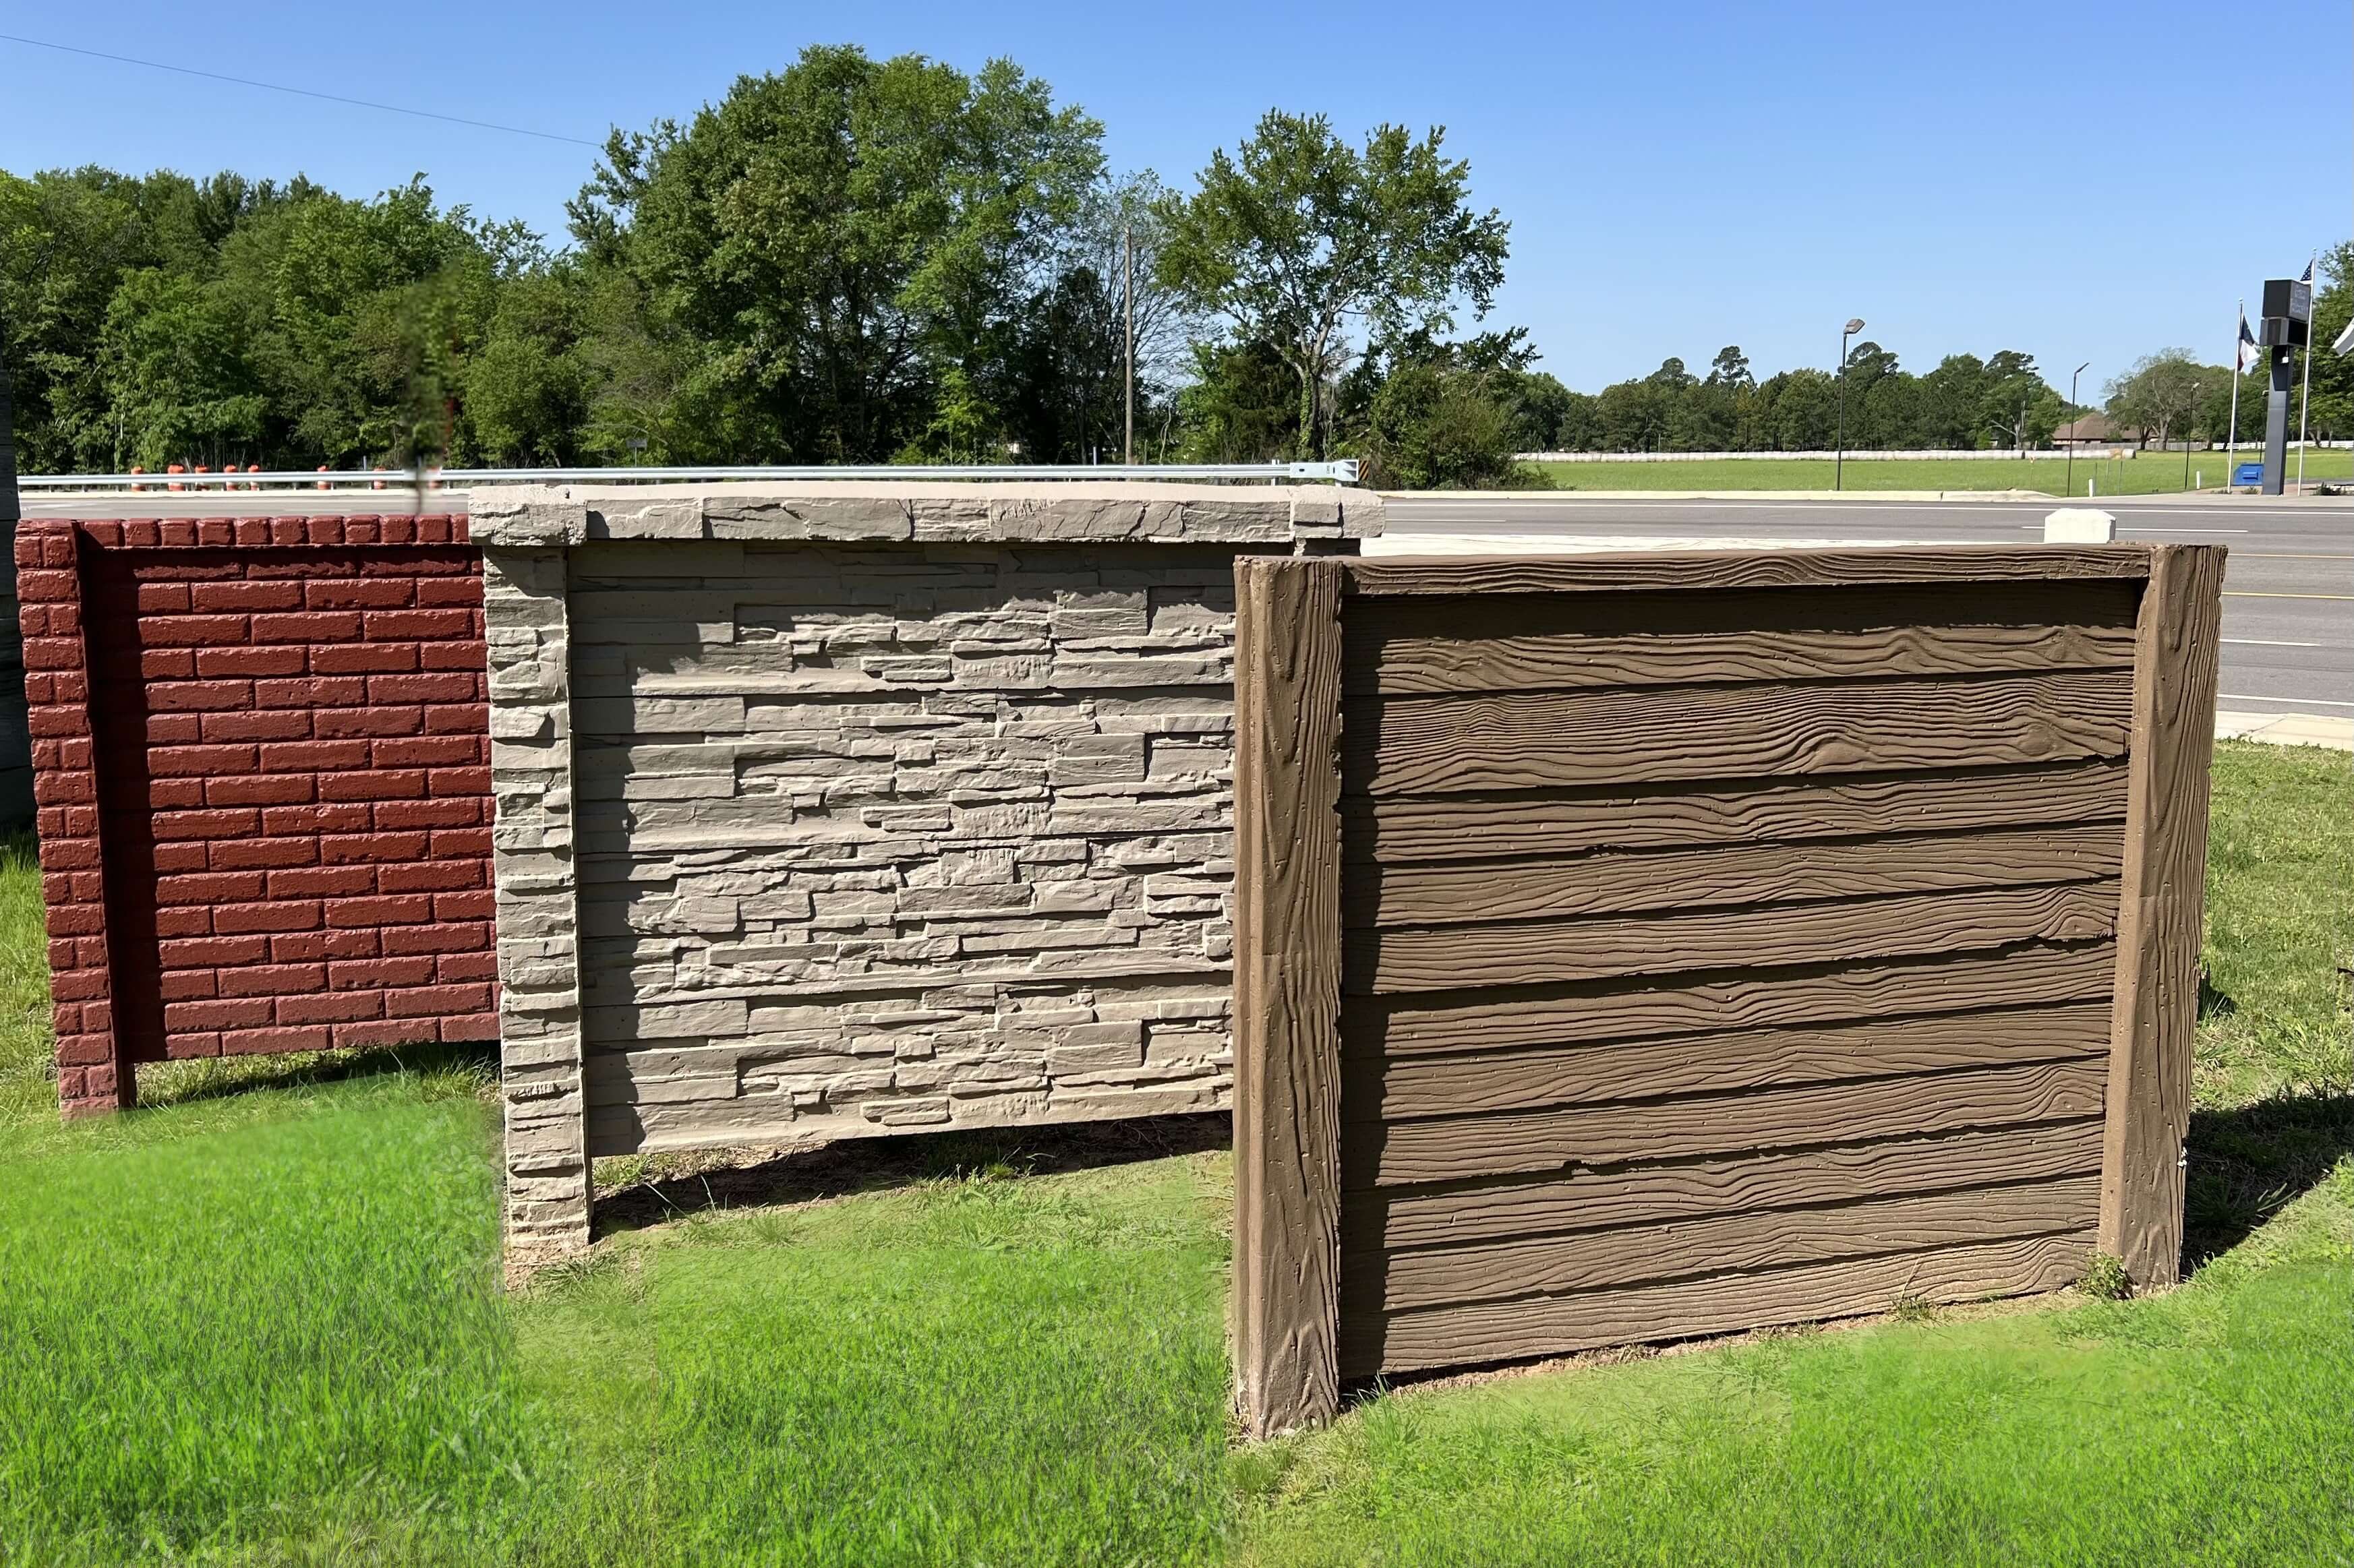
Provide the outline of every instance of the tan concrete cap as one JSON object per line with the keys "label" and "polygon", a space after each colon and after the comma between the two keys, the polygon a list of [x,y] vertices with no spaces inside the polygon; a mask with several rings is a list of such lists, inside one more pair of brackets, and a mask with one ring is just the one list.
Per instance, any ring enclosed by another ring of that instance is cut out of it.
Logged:
{"label": "tan concrete cap", "polygon": [[604,540],[686,539],[913,543],[1083,543],[1258,544],[1312,538],[1370,538],[1383,533],[1384,502],[1376,492],[1327,485],[1221,485],[1112,481],[966,482],[953,481],[777,482],[754,481],[700,484],[483,486],[470,492],[472,541],[491,547],[543,548]]}

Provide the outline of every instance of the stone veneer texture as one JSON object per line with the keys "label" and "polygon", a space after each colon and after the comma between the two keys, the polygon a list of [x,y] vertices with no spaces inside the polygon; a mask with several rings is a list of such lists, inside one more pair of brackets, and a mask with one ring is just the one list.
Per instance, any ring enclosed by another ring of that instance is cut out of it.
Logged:
{"label": "stone veneer texture", "polygon": [[1234,556],[1377,532],[1379,502],[1352,493],[1094,485],[744,492],[477,494],[474,535],[485,546],[509,1096],[511,1224],[529,1241],[584,1233],[587,1157],[715,1144],[800,1144],[885,1132],[1103,1118],[1225,1107],[1231,1082],[1228,1004]]}

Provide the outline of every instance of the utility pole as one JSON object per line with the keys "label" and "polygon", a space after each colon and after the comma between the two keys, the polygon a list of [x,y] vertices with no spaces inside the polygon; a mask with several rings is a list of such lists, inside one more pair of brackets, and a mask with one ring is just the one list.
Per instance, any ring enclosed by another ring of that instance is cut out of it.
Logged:
{"label": "utility pole", "polygon": [[1134,355],[1133,268],[1132,229],[1125,225],[1122,230],[1124,341],[1124,426],[1123,463],[1134,463]]}
{"label": "utility pole", "polygon": [[1838,370],[1838,399],[1837,433],[1835,448],[1835,491],[1843,490],[1844,409],[1844,397],[1849,339],[1861,331],[1865,323],[1861,318],[1853,318],[1847,323],[1841,335],[1840,360]]}
{"label": "utility pole", "polygon": [[[2063,499],[2073,494],[2073,453],[2081,435],[2081,414],[2072,412],[2069,424],[2070,435],[2063,487]],[[2072,410],[2077,408],[2077,388],[2082,371],[2089,366],[2089,362],[2084,362],[2072,374],[2069,405]]]}
{"label": "utility pole", "polygon": [[2186,415],[2183,430],[2184,457],[2184,489],[2187,493],[2190,488],[2190,448],[2192,429],[2190,421],[2196,417],[2197,398],[2200,384],[2194,380],[2190,385],[2190,412]]}

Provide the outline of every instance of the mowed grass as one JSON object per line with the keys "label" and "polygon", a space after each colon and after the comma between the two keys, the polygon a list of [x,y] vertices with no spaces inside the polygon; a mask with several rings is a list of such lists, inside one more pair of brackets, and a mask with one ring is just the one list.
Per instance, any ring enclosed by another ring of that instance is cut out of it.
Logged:
{"label": "mowed grass", "polygon": [[1942,1317],[1383,1395],[1315,1436],[1230,1451],[1223,1336],[1227,1165],[1215,1149],[1091,1167],[1065,1135],[902,1141],[864,1160],[820,1156],[637,1188],[590,1259],[512,1298],[497,1290],[493,1112],[476,1061],[291,1062],[162,1075],[163,1104],[107,1124],[57,1125],[48,1110],[37,889],[20,853],[0,867],[0,1563],[2317,1563],[2354,1560],[2354,1075],[2341,966],[2354,961],[2354,777],[2344,756],[2228,743],[2218,751],[2209,971],[2190,1184],[2193,1284],[2156,1300]]}
{"label": "mowed grass", "polygon": [[637,1563],[1184,1564],[1222,1555],[1227,1374],[1219,1304],[1225,1268],[1222,1154],[1199,1154],[1076,1174],[1023,1176],[992,1162],[893,1191],[815,1203],[704,1215],[625,1239],[525,1309],[526,1356],[551,1405],[567,1405],[581,1473],[614,1478],[537,1532],[554,1560]]}
{"label": "mowed grass", "polygon": [[1765,1340],[1727,1351],[1382,1400],[1317,1441],[1256,1457],[1257,1503],[1246,1562],[1268,1564],[1886,1564],[2329,1563],[2354,1550],[2354,1437],[2345,1418],[2354,1384],[2343,1269],[2282,1266],[2233,1291],[2192,1288],[2153,1303]]}
{"label": "mowed grass", "polygon": [[[2186,478],[2181,452],[2147,451],[2124,461],[2080,456],[2072,467],[2065,459],[1919,459],[1850,461],[1840,466],[1829,459],[1772,459],[1646,462],[1606,461],[1522,465],[1543,487],[1588,491],[1831,491],[1838,466],[1840,488],[1851,491],[1960,491],[2025,490],[2084,499],[2091,486],[2100,497],[2173,493],[2201,484],[2210,491],[2224,486],[2232,464],[2223,450],[2190,453],[2190,474]],[[2307,488],[2322,482],[2343,483],[2354,475],[2354,449],[2316,449],[2305,454]],[[2296,455],[2292,451],[2287,477],[2296,478]],[[2243,450],[2240,461],[2257,461]]]}
{"label": "mowed grass", "polygon": [[[1225,1160],[1217,1151],[1050,1175],[1022,1136],[920,1141],[884,1165],[882,1191],[685,1218],[614,1235],[588,1261],[509,1298],[497,1283],[494,1119],[484,1064],[429,1056],[179,1065],[146,1080],[151,1108],[101,1122],[55,1122],[37,876],[21,844],[0,865],[0,1563],[323,1563],[707,1564],[1189,1563],[1224,1552]],[[705,1183],[686,1180],[673,1199],[695,1203]]]}
{"label": "mowed grass", "polygon": [[49,1043],[37,879],[20,843],[0,863],[0,1563],[175,1561],[228,1540],[302,1543],[315,1551],[441,1517],[485,1518],[522,1490],[524,1446],[513,1322],[497,1288],[491,1150],[478,1072],[387,1074],[327,1088],[264,1091],[61,1128],[43,1062]]}

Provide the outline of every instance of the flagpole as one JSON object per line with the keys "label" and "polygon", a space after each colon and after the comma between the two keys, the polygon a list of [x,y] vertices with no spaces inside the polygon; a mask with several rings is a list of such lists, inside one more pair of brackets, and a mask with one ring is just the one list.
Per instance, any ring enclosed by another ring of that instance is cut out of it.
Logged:
{"label": "flagpole", "polygon": [[2243,372],[2243,359],[2242,335],[2245,329],[2243,297],[2239,302],[2232,353],[2234,377],[2231,403],[2231,410],[2227,430],[2227,454],[2225,492],[2229,493],[2233,487],[2236,459],[2237,408],[2241,378]]}
{"label": "flagpole", "polygon": [[[2302,496],[2304,470],[2309,416],[2310,374],[2314,345],[2308,326],[2308,341],[2304,349],[2303,383],[2300,403],[2296,485],[2298,494]],[[2317,249],[2309,261],[2306,276],[2309,290],[2318,290]]]}

